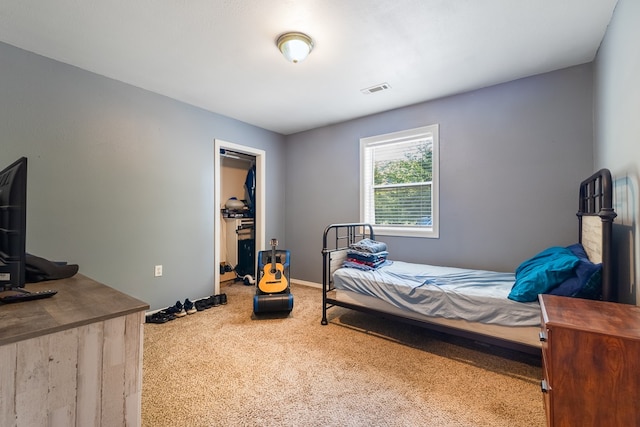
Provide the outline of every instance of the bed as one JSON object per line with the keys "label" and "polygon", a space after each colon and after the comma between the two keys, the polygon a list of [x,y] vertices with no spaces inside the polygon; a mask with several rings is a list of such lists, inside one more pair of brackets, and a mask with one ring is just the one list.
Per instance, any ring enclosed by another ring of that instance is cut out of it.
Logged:
{"label": "bed", "polygon": [[[579,193],[577,243],[566,248],[556,247],[550,248],[525,261],[512,273],[465,269],[410,263],[394,260],[391,253],[383,266],[375,268],[344,268],[352,259],[353,249],[362,242],[384,243],[376,241],[373,225],[363,223],[340,223],[327,226],[323,234],[323,292],[322,325],[328,325],[328,311],[333,307],[341,307],[382,316],[490,345],[494,345],[531,354],[540,355],[540,311],[537,293],[548,293],[616,301],[616,291],[612,277],[612,224],[616,214],[612,207],[612,184],[610,171],[602,169],[580,183]],[[573,261],[572,254],[578,258],[580,262]]]}

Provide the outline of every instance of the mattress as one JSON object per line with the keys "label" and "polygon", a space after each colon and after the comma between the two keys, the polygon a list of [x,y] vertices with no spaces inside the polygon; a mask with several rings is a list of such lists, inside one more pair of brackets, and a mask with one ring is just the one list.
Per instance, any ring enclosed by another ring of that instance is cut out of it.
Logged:
{"label": "mattress", "polygon": [[370,296],[383,300],[399,308],[428,316],[507,326],[540,326],[540,308],[537,302],[523,303],[510,300],[507,297],[515,281],[515,275],[512,273],[465,269],[395,261],[374,271],[365,271],[353,268],[341,268],[335,271],[333,278],[335,288]]}

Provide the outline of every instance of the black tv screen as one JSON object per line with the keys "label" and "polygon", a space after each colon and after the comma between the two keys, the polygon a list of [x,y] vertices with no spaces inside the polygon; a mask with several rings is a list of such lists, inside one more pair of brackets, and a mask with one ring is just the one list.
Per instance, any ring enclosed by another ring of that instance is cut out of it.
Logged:
{"label": "black tv screen", "polygon": [[23,157],[3,169],[0,173],[0,291],[25,287],[26,232],[27,170],[27,158]]}

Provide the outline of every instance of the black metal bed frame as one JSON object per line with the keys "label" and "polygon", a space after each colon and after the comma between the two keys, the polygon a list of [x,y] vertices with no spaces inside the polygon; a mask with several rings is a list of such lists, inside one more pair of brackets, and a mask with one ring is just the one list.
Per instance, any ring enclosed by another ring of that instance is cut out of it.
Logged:
{"label": "black metal bed frame", "polygon": [[613,220],[617,215],[613,208],[613,185],[610,171],[607,169],[602,169],[581,182],[579,194],[579,206],[577,214],[579,222],[579,237],[581,244],[583,237],[583,217],[588,216],[596,216],[600,217],[602,226],[602,300],[616,302],[617,300],[617,287],[614,282],[612,263],[612,236]]}
{"label": "black metal bed frame", "polygon": [[[328,294],[334,290],[331,266],[332,260],[331,253],[347,250],[349,245],[365,238],[376,239],[372,224],[362,223],[340,223],[327,226],[323,234],[323,304],[321,325],[328,325],[327,310],[332,307],[337,306],[355,310],[426,328],[434,331],[448,334],[534,355],[540,355],[540,348],[504,339],[474,332],[423,321],[381,311],[368,307],[337,300]],[[596,216],[600,217],[602,224],[601,254],[603,267],[602,272],[602,288],[603,300],[610,301],[615,301],[616,295],[616,289],[613,279],[611,252],[612,244],[612,226],[613,220],[616,216],[612,206],[612,181],[610,171],[606,169],[602,169],[580,183],[579,193],[578,224],[579,241],[582,242],[583,226],[583,216]]]}

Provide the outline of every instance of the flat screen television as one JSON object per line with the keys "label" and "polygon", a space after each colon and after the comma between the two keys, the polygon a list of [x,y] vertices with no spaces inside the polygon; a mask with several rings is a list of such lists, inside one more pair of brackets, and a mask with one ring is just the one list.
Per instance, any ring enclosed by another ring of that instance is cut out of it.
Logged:
{"label": "flat screen television", "polygon": [[27,171],[27,157],[22,157],[4,169],[0,173],[0,291],[17,290],[25,287],[26,235]]}

